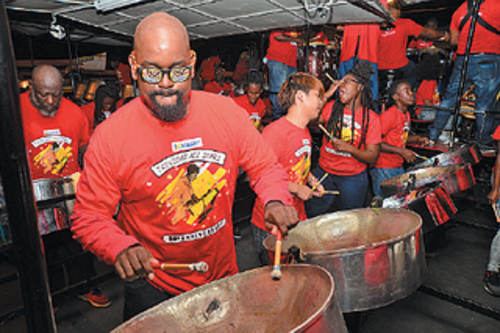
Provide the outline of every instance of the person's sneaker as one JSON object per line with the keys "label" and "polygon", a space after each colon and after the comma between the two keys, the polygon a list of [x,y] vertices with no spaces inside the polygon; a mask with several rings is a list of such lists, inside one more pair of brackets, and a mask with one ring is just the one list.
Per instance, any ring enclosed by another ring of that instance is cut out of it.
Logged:
{"label": "person's sneaker", "polygon": [[109,299],[103,292],[98,289],[96,289],[84,294],[79,294],[78,297],[82,300],[89,302],[92,306],[100,308],[108,307],[111,305],[111,301]]}
{"label": "person's sneaker", "polygon": [[489,294],[493,296],[500,297],[500,273],[498,272],[490,271],[486,271],[485,275],[483,280],[484,282],[483,286],[485,291]]}

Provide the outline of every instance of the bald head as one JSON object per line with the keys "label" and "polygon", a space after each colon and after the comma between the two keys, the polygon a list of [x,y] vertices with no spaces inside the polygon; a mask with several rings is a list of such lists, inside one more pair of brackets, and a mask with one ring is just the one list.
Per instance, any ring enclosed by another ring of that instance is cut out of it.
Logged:
{"label": "bald head", "polygon": [[[157,12],[146,17],[137,26],[134,39],[134,48],[129,57],[132,76],[137,82],[142,100],[155,117],[165,121],[177,121],[184,118],[188,111],[189,95],[196,62],[196,53],[190,49],[189,36],[185,27],[178,19],[164,12]],[[172,71],[165,71],[174,68],[183,73],[180,78],[171,75]],[[158,69],[165,70],[153,76],[147,73],[153,72],[158,73]]]}
{"label": "bald head", "polygon": [[39,110],[42,115],[51,117],[55,115],[59,107],[61,101],[62,95],[63,78],[58,69],[50,65],[39,65],[34,68],[32,72],[32,82],[30,98],[33,105]]}
{"label": "bald head", "polygon": [[188,32],[180,20],[164,12],[156,12],[143,19],[137,26],[134,37],[134,49],[137,53],[155,46],[156,48],[170,45],[176,42],[176,46],[185,48],[187,53],[190,49]]}
{"label": "bald head", "polygon": [[53,86],[55,85],[59,85],[62,87],[63,78],[59,70],[53,66],[49,65],[39,65],[34,68],[32,72],[32,80],[34,84],[40,83],[41,84]]}

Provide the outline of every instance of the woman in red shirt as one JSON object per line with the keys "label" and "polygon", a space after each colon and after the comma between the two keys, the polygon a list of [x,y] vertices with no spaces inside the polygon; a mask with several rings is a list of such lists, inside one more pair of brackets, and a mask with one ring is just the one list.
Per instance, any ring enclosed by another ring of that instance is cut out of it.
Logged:
{"label": "woman in red shirt", "polygon": [[320,122],[326,122],[326,127],[332,138],[324,136],[318,166],[312,171],[315,177],[319,179],[327,173],[328,175],[322,184],[326,190],[340,190],[340,196],[326,195],[320,198],[313,198],[306,203],[307,217],[313,217],[328,212],[332,204],[338,199],[340,210],[359,208],[363,206],[368,188],[367,164],[376,162],[379,152],[379,145],[381,141],[381,129],[378,115],[373,110],[371,92],[369,81],[373,71],[371,65],[366,63],[359,63],[328,91],[338,90],[338,100],[329,103],[323,108],[320,118]]}

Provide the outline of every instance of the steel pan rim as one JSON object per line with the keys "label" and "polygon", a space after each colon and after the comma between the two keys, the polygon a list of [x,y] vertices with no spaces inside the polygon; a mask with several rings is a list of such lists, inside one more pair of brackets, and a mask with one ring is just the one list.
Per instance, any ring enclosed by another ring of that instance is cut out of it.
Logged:
{"label": "steel pan rim", "polygon": [[[262,270],[269,270],[270,274],[274,266],[267,266],[256,268],[242,272],[223,278],[216,280],[210,282],[192,289],[156,305],[133,317],[113,329],[111,333],[123,332],[134,322],[148,318],[155,313],[155,309],[162,307],[163,303],[168,302],[177,297],[189,298],[212,288],[212,287],[222,283],[234,280],[243,279],[247,276],[255,273],[255,271]],[[318,317],[327,310],[328,306],[334,301],[335,293],[335,282],[333,276],[328,270],[321,266],[307,263],[302,263],[298,264],[286,264],[281,266],[282,269],[289,269],[298,270],[299,275],[306,269],[312,269],[317,271],[321,271],[321,274],[325,275],[330,283],[331,287],[325,300],[314,313],[304,320],[302,324],[294,328],[289,332],[298,332],[306,328],[311,324],[311,320]]]}
{"label": "steel pan rim", "polygon": [[[355,254],[360,252],[364,252],[368,249],[376,248],[382,245],[387,245],[398,242],[414,234],[421,229],[422,225],[422,219],[420,215],[410,210],[401,208],[375,208],[381,210],[390,210],[400,212],[410,213],[410,215],[414,215],[417,219],[417,226],[410,231],[406,233],[390,239],[383,241],[372,243],[367,245],[363,245],[356,247],[322,251],[304,251],[300,251],[306,256],[313,256],[336,255],[341,255],[346,253],[350,253]],[[362,210],[366,210],[366,208],[362,208],[360,209],[355,209],[350,211],[353,212]]]}

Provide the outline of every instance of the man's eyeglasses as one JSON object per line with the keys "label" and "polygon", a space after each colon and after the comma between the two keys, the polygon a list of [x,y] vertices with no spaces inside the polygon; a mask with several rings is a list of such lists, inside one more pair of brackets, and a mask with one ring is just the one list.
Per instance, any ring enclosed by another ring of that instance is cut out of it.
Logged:
{"label": "man's eyeglasses", "polygon": [[178,66],[166,69],[162,69],[155,66],[140,66],[138,70],[141,80],[149,84],[157,84],[161,82],[165,74],[167,74],[170,80],[175,83],[180,83],[185,81],[191,76],[192,66]]}

